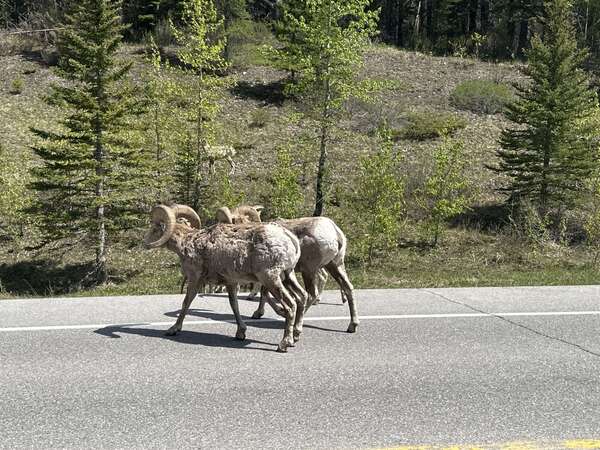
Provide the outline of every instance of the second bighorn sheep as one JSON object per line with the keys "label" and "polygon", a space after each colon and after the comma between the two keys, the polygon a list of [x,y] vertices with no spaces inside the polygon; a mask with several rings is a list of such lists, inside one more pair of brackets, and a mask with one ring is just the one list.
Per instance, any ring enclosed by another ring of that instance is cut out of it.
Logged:
{"label": "second bighorn sheep", "polygon": [[[295,278],[294,269],[300,257],[300,249],[298,239],[284,227],[274,224],[217,225],[202,229],[199,217],[192,208],[180,205],[168,206],[159,204],[151,211],[151,226],[144,239],[147,248],[165,247],[179,256],[184,274],[188,281],[188,288],[176,323],[166,332],[170,336],[181,331],[183,321],[192,301],[196,297],[200,283],[211,282],[227,285],[229,301],[237,323],[236,339],[245,339],[246,327],[239,312],[237,297],[239,283],[260,282],[275,298],[278,303],[269,300],[276,312],[284,316],[286,322],[284,336],[278,347],[278,351],[285,352],[300,336],[305,307],[306,293]],[[190,225],[177,219],[184,217]]]}
{"label": "second bighorn sheep", "polygon": [[[301,255],[296,268],[302,275],[305,287],[309,295],[306,309],[313,305],[319,297],[324,284],[324,280],[321,274],[322,269],[332,276],[339,286],[342,294],[342,302],[348,302],[351,319],[347,331],[351,333],[355,332],[359,324],[353,288],[345,269],[345,256],[347,245],[346,237],[339,227],[331,219],[324,217],[308,217],[296,219],[282,219],[275,222],[283,226],[296,235],[300,243]],[[235,215],[226,208],[221,208],[217,214],[219,221],[227,223],[237,223],[249,221],[249,215]],[[264,313],[264,304],[268,299],[262,298],[258,308],[252,316],[259,319]],[[250,207],[246,206],[242,211],[247,211]],[[238,212],[243,207],[238,207]]]}

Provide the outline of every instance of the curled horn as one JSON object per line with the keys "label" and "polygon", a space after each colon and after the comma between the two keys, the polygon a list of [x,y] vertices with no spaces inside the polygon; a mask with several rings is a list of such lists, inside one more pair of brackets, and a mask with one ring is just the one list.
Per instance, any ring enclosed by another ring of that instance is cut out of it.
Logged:
{"label": "curled horn", "polygon": [[174,205],[175,214],[176,218],[182,217],[188,220],[193,228],[200,229],[201,227],[201,220],[197,213],[190,207],[186,205]]}
{"label": "curled horn", "polygon": [[217,210],[216,215],[217,221],[221,223],[225,223],[232,224],[233,222],[233,217],[231,212],[228,207],[222,207]]}
{"label": "curled horn", "polygon": [[260,216],[264,207],[263,205],[255,205],[251,207],[258,213],[260,219]]}
{"label": "curled horn", "polygon": [[145,241],[146,246],[149,248],[155,248],[160,247],[169,241],[175,228],[176,222],[176,218],[174,210],[167,206],[163,205],[156,205],[151,212],[151,223],[158,225],[163,224],[165,228],[162,236],[157,241],[151,242]]}
{"label": "curled horn", "polygon": [[233,213],[234,219],[239,219],[240,222],[261,222],[260,212],[256,208],[252,206],[247,206],[246,205],[242,206],[236,207]]}

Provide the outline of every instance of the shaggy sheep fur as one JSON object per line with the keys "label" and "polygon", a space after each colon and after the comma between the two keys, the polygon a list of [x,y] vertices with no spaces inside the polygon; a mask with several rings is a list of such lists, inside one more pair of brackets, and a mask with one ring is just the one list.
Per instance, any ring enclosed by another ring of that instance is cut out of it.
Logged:
{"label": "shaggy sheep fur", "polygon": [[[290,230],[300,240],[301,255],[296,268],[302,275],[305,287],[309,295],[309,299],[306,305],[306,309],[318,302],[320,296],[327,279],[322,270],[331,275],[340,287],[343,302],[348,302],[351,319],[347,332],[355,332],[359,323],[352,285],[345,270],[345,257],[347,242],[345,235],[332,219],[324,217],[307,217],[296,219],[282,219],[275,222]],[[264,314],[264,304],[268,299],[268,295],[263,295],[258,308],[253,314],[253,318],[261,318]],[[231,223],[237,218],[232,213],[226,222]],[[243,221],[242,217],[237,219],[239,221]]]}
{"label": "shaggy sheep fur", "polygon": [[[236,338],[245,339],[246,326],[239,313],[237,297],[239,283],[260,282],[268,292],[274,296],[277,303],[270,301],[274,309],[286,319],[284,336],[277,350],[284,352],[298,340],[301,332],[307,294],[297,281],[293,270],[301,255],[298,239],[285,228],[276,224],[253,224],[230,225],[220,224],[207,228],[195,229],[185,223],[178,222],[177,217],[182,214],[197,215],[191,208],[177,205],[173,207],[158,205],[151,211],[151,226],[144,240],[148,248],[165,247],[179,256],[183,272],[188,281],[187,291],[177,322],[168,330],[167,335],[173,335],[181,330],[183,321],[192,301],[196,297],[200,285],[204,283],[224,284],[227,288],[230,304],[238,326]],[[200,226],[199,218],[191,224]]]}

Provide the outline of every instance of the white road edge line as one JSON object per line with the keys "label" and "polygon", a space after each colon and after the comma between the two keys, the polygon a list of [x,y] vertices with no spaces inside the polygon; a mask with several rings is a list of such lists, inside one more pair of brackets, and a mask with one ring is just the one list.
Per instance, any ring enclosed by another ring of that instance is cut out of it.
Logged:
{"label": "white road edge line", "polygon": [[[399,320],[422,319],[455,318],[476,318],[544,316],[589,316],[600,315],[600,311],[557,311],[555,312],[539,312],[475,313],[435,314],[430,314],[359,316],[359,320]],[[173,324],[173,321],[168,322],[165,321],[161,322],[119,323],[68,325],[42,326],[10,327],[0,328],[0,332],[33,331],[74,330],[109,328],[143,327],[156,326],[169,326]],[[222,321],[210,320],[190,320],[185,322],[185,326],[196,325],[212,325],[226,323],[235,323],[234,319]],[[305,322],[344,321],[348,320],[349,316],[334,316],[330,317],[305,317]],[[264,318],[262,319],[245,319],[245,323],[266,322],[279,322],[284,320],[277,318]]]}

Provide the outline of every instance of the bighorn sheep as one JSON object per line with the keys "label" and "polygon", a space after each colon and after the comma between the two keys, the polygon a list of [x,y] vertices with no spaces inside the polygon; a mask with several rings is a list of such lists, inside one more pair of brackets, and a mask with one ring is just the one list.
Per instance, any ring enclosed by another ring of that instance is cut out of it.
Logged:
{"label": "bighorn sheep", "polygon": [[[278,347],[278,351],[285,352],[300,336],[307,294],[295,278],[294,269],[300,257],[299,240],[285,228],[276,224],[251,224],[229,225],[219,224],[202,229],[199,217],[191,207],[179,205],[158,205],[151,211],[151,226],[144,239],[147,248],[165,247],[179,255],[183,272],[188,280],[188,287],[177,322],[167,331],[167,335],[173,335],[182,330],[183,321],[192,301],[198,293],[199,285],[204,282],[212,282],[226,285],[229,296],[229,301],[237,323],[236,339],[245,339],[246,326],[240,315],[237,300],[238,282],[259,282],[274,296],[278,303],[268,300],[276,312],[284,316],[286,323],[284,336]],[[190,225],[177,219],[184,217]]]}
{"label": "bighorn sheep", "polygon": [[[296,270],[301,272],[306,289],[309,295],[309,299],[306,305],[306,310],[317,302],[326,280],[320,272],[322,268],[333,277],[340,287],[343,302],[348,302],[351,319],[347,332],[355,332],[359,323],[353,291],[353,287],[347,275],[344,262],[347,243],[346,237],[339,227],[330,219],[325,217],[307,217],[296,219],[282,219],[275,222],[285,227],[297,236],[300,242],[301,254]],[[225,208],[221,208],[217,216],[221,222],[232,223],[247,221],[247,217],[235,216]],[[264,313],[264,302],[268,300],[268,295],[262,297],[258,308],[253,315],[253,318],[260,318]]]}
{"label": "bighorn sheep", "polygon": [[211,145],[207,144],[204,146],[206,154],[206,159],[209,164],[209,173],[214,175],[216,170],[215,165],[216,161],[223,160],[227,161],[231,167],[229,175],[232,175],[235,171],[236,166],[233,160],[233,157],[236,156],[236,151],[232,146],[218,145]]}

